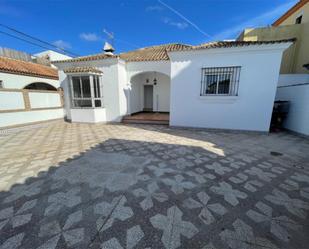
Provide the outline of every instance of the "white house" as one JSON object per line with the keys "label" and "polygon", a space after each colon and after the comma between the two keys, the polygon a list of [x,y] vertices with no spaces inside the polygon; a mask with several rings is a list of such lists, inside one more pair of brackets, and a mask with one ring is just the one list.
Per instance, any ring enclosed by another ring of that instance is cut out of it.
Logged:
{"label": "white house", "polygon": [[[41,52],[40,52],[33,55],[35,57],[44,58],[48,60],[48,61],[65,60],[73,58],[69,56],[52,50],[46,50]],[[54,65],[50,65],[53,67],[54,67]]]}
{"label": "white house", "polygon": [[214,42],[195,46],[180,44],[171,44],[148,47],[116,55],[108,52],[66,60],[52,62],[58,67],[60,83],[64,90],[65,96],[65,105],[67,118],[73,122],[120,122],[124,116],[144,111],[161,112],[170,112],[169,120],[171,126],[178,126],[263,131],[269,131],[272,110],[278,79],[281,60],[283,51],[292,44],[293,40],[255,42],[245,41]]}

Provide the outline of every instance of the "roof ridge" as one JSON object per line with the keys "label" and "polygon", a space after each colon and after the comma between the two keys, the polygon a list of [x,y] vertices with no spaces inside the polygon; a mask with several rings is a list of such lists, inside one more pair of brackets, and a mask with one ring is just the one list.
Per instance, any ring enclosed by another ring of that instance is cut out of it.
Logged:
{"label": "roof ridge", "polygon": [[174,43],[170,43],[155,45],[148,46],[140,48],[134,50],[126,51],[128,52],[119,53],[119,55],[132,52],[136,51],[140,51],[146,49],[156,48],[161,47],[172,45],[178,45],[187,46],[189,47],[193,45],[181,43],[176,42]]}

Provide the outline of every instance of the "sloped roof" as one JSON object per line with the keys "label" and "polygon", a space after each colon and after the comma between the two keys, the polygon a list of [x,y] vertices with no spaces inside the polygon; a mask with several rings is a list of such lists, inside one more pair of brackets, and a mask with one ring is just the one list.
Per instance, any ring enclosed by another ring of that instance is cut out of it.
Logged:
{"label": "sloped roof", "polygon": [[102,71],[94,67],[71,67],[73,68],[68,68],[63,71],[66,73],[87,73],[85,72],[90,73],[100,73],[101,75]]}
{"label": "sloped roof", "polygon": [[14,59],[6,57],[0,56],[0,72],[2,72],[14,74],[18,74],[22,75],[39,77],[43,78],[58,79],[58,73],[56,69],[46,66],[43,65],[30,62],[19,60]]}
{"label": "sloped roof", "polygon": [[100,53],[96,54],[87,56],[83,56],[70,59],[66,60],[62,60],[52,61],[52,63],[70,62],[90,61],[97,60],[113,58],[118,58],[118,56],[116,55],[107,54],[103,53]]}
{"label": "sloped roof", "polygon": [[57,61],[53,61],[52,63],[71,62],[89,61],[113,58],[120,58],[127,61],[152,61],[165,60],[169,60],[169,58],[167,54],[167,50],[170,49],[181,49],[185,47],[190,47],[190,45],[181,44],[175,43],[171,44],[166,44],[148,47],[142,48],[117,55],[112,55],[101,53],[93,55],[86,56],[74,58],[73,59]]}
{"label": "sloped roof", "polygon": [[279,18],[271,25],[276,26],[278,26],[290,16],[293,14],[302,7],[306,4],[309,3],[309,0],[301,0],[298,2],[293,6]]}
{"label": "sloped roof", "polygon": [[165,60],[169,60],[169,58],[167,52],[169,50],[180,50],[191,47],[190,45],[181,44],[175,43],[171,44],[167,44],[148,47],[143,48],[136,50],[123,53],[119,55],[123,60],[128,61],[152,61]]}
{"label": "sloped roof", "polygon": [[176,43],[159,45],[155,46],[147,47],[131,51],[117,55],[110,55],[102,53],[94,55],[79,57],[67,60],[53,62],[53,63],[70,62],[88,61],[95,60],[107,59],[112,58],[120,58],[128,62],[156,61],[160,61],[169,60],[168,52],[175,51],[183,51],[214,48],[232,47],[241,46],[258,45],[280,43],[294,41],[294,39],[288,39],[290,40],[266,41],[224,41],[212,42],[199,45],[195,46],[183,44]]}
{"label": "sloped roof", "polygon": [[182,51],[199,50],[203,49],[220,48],[240,47],[255,45],[261,45],[274,44],[291,42],[295,42],[296,40],[296,38],[292,38],[292,39],[273,40],[267,41],[223,41],[211,42],[195,46],[192,46],[181,49],[174,50],[172,49],[168,50],[168,52],[177,51]]}

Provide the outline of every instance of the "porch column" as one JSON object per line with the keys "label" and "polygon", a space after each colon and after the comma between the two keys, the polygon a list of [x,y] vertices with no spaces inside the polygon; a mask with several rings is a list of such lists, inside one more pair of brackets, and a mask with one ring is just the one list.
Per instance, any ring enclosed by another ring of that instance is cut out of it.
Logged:
{"label": "porch column", "polygon": [[90,75],[90,84],[91,98],[92,105],[93,109],[95,107],[95,103],[94,98],[95,97],[94,90],[94,84],[93,75]]}

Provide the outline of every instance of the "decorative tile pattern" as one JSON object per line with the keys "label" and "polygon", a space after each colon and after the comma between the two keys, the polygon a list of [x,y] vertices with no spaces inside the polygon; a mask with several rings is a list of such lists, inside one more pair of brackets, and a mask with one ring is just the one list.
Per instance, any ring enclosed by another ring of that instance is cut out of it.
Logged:
{"label": "decorative tile pattern", "polygon": [[[135,248],[258,249],[291,248],[306,249],[309,242],[308,214],[309,210],[309,140],[284,133],[276,133],[268,135],[174,128],[156,125],[89,124],[51,122],[44,125],[20,129],[0,134],[0,249],[15,249],[110,248]],[[280,152],[282,156],[271,156],[270,151]]]}
{"label": "decorative tile pattern", "polygon": [[161,239],[163,244],[165,248],[172,249],[177,248],[181,245],[180,240],[181,235],[189,239],[193,237],[199,230],[191,223],[182,219],[183,214],[177,206],[173,206],[167,210],[167,215],[158,214],[150,218],[150,221],[154,228],[158,229],[163,230],[163,234]]}

